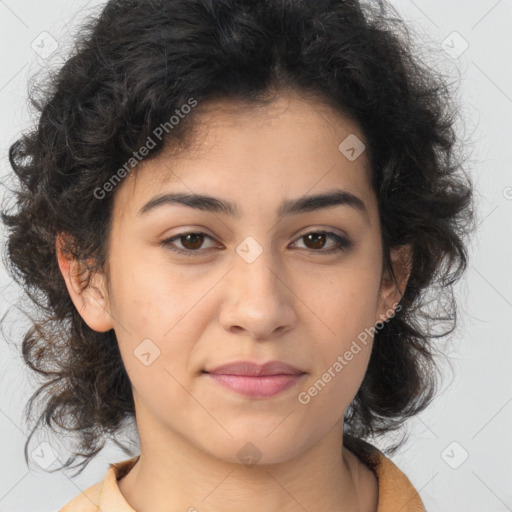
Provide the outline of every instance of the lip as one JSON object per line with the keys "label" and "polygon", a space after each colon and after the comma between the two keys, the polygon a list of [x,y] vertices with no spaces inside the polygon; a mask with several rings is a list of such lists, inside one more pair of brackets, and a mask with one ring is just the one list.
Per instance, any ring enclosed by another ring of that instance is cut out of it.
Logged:
{"label": "lip", "polygon": [[257,376],[280,375],[295,375],[305,373],[291,365],[283,361],[274,360],[261,364],[250,361],[238,361],[220,366],[204,371],[211,374],[237,375],[244,376]]}
{"label": "lip", "polygon": [[295,385],[306,373],[289,364],[282,361],[270,361],[261,365],[257,363],[249,361],[238,361],[236,362],[227,364],[208,370],[203,371],[207,376],[222,385],[240,394],[253,398],[265,398],[277,395]]}

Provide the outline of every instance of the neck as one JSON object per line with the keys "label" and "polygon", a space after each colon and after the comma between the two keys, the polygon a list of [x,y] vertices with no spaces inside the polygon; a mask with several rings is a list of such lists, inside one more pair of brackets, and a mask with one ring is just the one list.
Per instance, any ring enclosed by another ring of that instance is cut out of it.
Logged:
{"label": "neck", "polygon": [[343,448],[343,425],[336,424],[320,442],[279,463],[269,464],[243,464],[220,459],[199,448],[174,432],[162,431],[155,425],[138,425],[141,442],[141,456],[128,474],[118,482],[121,492],[130,506],[140,512],[157,512],[169,510],[227,512],[254,512],[264,510],[268,512],[327,512],[351,512],[375,509],[375,495],[370,496],[362,484],[368,481],[368,473],[362,473],[361,463],[351,452]]}

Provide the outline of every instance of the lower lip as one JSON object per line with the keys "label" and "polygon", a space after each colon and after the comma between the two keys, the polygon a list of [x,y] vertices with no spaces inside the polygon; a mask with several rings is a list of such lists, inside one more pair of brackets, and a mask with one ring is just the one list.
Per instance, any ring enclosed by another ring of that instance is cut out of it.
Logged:
{"label": "lower lip", "polygon": [[220,384],[243,395],[253,398],[267,398],[278,394],[295,385],[301,378],[305,374],[283,375],[249,376],[205,373],[210,377]]}

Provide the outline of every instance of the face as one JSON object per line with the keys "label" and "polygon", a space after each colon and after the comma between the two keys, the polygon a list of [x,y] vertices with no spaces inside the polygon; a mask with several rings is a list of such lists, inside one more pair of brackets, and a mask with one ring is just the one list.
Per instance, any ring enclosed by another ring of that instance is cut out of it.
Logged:
{"label": "face", "polygon": [[[364,151],[356,158],[342,141],[365,141],[360,128],[321,105],[288,93],[267,107],[247,108],[221,101],[198,118],[201,126],[192,148],[173,155],[169,152],[143,164],[136,174],[129,175],[115,192],[109,252],[110,280],[108,290],[101,275],[98,288],[103,291],[92,300],[78,297],[71,286],[67,286],[85,321],[95,330],[115,329],[123,361],[133,387],[138,422],[147,422],[222,460],[240,462],[240,455],[252,442],[266,464],[287,460],[321,440],[341,422],[364,377],[372,346],[371,328],[390,315],[398,297],[391,281],[382,278],[381,234],[376,196],[370,186],[369,161]],[[299,371],[295,375],[241,376],[204,373],[225,364],[242,361],[287,363]],[[203,200],[183,199],[184,195],[208,195],[216,200]],[[330,198],[306,201],[308,197],[330,194]],[[89,300],[89,307],[80,307],[80,300]],[[182,203],[170,197],[182,193]]]}

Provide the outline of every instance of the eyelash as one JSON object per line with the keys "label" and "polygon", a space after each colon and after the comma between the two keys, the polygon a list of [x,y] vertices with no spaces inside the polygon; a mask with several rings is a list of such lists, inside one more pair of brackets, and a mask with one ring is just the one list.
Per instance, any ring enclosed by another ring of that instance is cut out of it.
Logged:
{"label": "eyelash", "polygon": [[[333,248],[325,250],[320,249],[320,250],[309,249],[309,251],[326,255],[345,251],[352,246],[352,242],[347,239],[332,232],[324,231],[311,231],[300,236],[298,239],[301,239],[311,234],[323,234],[335,240],[338,245]],[[173,241],[191,234],[198,235],[203,235],[213,240],[207,233],[192,231],[179,234],[167,239],[163,240],[160,245],[178,254],[189,256],[198,256],[202,254],[200,249],[192,251],[185,249],[178,249],[172,246]]]}

